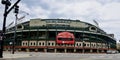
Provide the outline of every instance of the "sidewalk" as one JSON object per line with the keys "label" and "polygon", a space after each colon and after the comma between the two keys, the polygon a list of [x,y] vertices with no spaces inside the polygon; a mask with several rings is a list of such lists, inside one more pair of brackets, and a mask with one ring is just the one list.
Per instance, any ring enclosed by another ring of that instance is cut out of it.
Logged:
{"label": "sidewalk", "polygon": [[30,54],[25,53],[21,53],[17,52],[14,54],[13,54],[9,52],[3,52],[3,58],[0,58],[0,60],[3,59],[3,60],[6,59],[16,58],[20,58],[31,57]]}

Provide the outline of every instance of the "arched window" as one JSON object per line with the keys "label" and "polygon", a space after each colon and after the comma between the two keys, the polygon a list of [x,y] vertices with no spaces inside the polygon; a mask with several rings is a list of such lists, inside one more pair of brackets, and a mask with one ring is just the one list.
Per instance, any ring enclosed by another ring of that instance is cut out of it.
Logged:
{"label": "arched window", "polygon": [[32,41],[31,44],[32,46]]}
{"label": "arched window", "polygon": [[41,45],[41,42],[39,42],[39,45]]}
{"label": "arched window", "polygon": [[34,41],[34,47],[36,45]]}
{"label": "arched window", "polygon": [[44,47],[44,42],[42,44]]}

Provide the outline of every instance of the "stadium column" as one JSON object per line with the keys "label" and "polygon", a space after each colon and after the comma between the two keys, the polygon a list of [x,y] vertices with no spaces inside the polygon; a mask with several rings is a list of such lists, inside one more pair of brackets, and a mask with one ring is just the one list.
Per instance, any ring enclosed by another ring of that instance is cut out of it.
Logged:
{"label": "stadium column", "polygon": [[[30,28],[31,30],[30,26],[28,32],[25,33],[28,33],[27,39],[28,41],[28,48],[27,46],[26,50],[28,53],[30,49],[30,39],[31,41],[30,32]],[[23,31],[23,33],[24,33],[24,32]]]}
{"label": "stadium column", "polygon": [[[21,31],[21,38],[18,43],[19,45],[17,46],[22,46],[23,34],[23,28]],[[18,51],[21,51],[21,48],[18,48]]]}
{"label": "stadium column", "polygon": [[[55,42],[55,48],[57,44],[56,41],[56,37],[58,33],[57,30],[57,22],[55,22],[56,26],[55,24],[56,31]],[[57,51],[56,47],[54,50],[55,54]]]}
{"label": "stadium column", "polygon": [[[65,31],[67,31],[65,24],[64,27]],[[62,44],[66,47],[67,47],[66,44]],[[65,48],[65,52],[66,54],[66,50]]]}
{"label": "stadium column", "polygon": [[35,52],[38,52],[38,50],[39,49],[35,48]]}
{"label": "stadium column", "polygon": [[47,52],[48,50],[48,41],[49,43],[48,38],[48,26],[46,26],[46,40],[45,41],[46,47],[44,51]]}
{"label": "stadium column", "polygon": [[[76,37],[75,26],[74,28],[74,35],[75,37],[74,41],[75,39],[74,46],[74,54],[76,51],[75,45],[76,43]],[[76,19],[76,23],[77,25],[77,21]]]}
{"label": "stadium column", "polygon": [[36,49],[35,50],[37,53],[38,49],[38,42],[39,38],[38,40],[39,35],[38,37],[39,33],[39,27],[37,27],[37,32],[36,43]]}
{"label": "stadium column", "polygon": [[92,51],[94,50],[90,49],[90,53],[94,52]]}
{"label": "stadium column", "polygon": [[85,53],[85,49],[84,44],[85,46],[85,41],[83,41],[83,51],[81,52]]}
{"label": "stadium column", "polygon": [[99,53],[99,49],[97,45],[98,40],[99,42],[99,37],[96,35],[95,35],[97,39],[96,42],[96,47],[95,48],[97,49],[97,53]]}
{"label": "stadium column", "polygon": [[[89,38],[90,46],[90,53],[94,52],[93,51],[91,45],[92,40],[93,39]],[[91,37],[92,37],[91,33],[90,36]]]}
{"label": "stadium column", "polygon": [[[18,14],[18,11],[17,13],[15,12],[16,13],[15,16],[16,17],[14,30],[14,40],[12,41],[13,43],[12,50],[12,54],[14,54],[15,50],[15,46],[16,44],[14,43],[17,43],[17,39],[18,41],[17,36],[17,32],[16,34],[17,26],[17,22],[18,16],[17,18]],[[18,6],[17,8],[19,8]],[[16,8],[16,7],[15,6],[15,8]]]}
{"label": "stadium column", "polygon": [[76,53],[76,49],[74,47],[74,53]]}
{"label": "stadium column", "polygon": [[[106,40],[105,42],[104,39],[104,37],[102,37],[103,39],[101,39],[101,45],[103,43],[107,44]],[[103,45],[102,47],[102,51],[100,52],[104,52]]]}
{"label": "stadium column", "polygon": [[104,51],[103,48],[103,44],[105,41],[101,39],[102,40],[101,45],[102,50]]}
{"label": "stadium column", "polygon": [[[100,37],[103,38],[99,40],[101,41],[100,44],[101,42],[101,46],[104,40],[104,37]],[[102,48],[101,52],[104,52],[104,49]]]}
{"label": "stadium column", "polygon": [[65,47],[64,52],[67,53],[67,49]]}
{"label": "stadium column", "polygon": [[84,37],[84,32],[85,28],[83,28],[83,33],[82,31],[83,35],[82,38],[83,36],[82,41],[82,49],[83,47],[82,53],[85,53],[84,42],[85,44]]}
{"label": "stadium column", "polygon": [[56,47],[54,50],[55,54],[57,51]]}
{"label": "stadium column", "polygon": [[[75,45],[76,43],[76,37],[75,26],[74,28],[74,35],[75,39],[73,40],[75,40],[74,45],[74,54],[76,51]],[[76,23],[77,25],[77,22]]]}

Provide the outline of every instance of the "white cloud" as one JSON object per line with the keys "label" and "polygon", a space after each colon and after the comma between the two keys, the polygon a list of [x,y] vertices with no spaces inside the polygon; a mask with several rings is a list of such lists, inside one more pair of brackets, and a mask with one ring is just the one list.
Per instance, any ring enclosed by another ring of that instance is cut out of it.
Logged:
{"label": "white cloud", "polygon": [[40,18],[48,18],[50,12],[46,10],[41,8],[42,7],[37,6],[33,6],[32,8],[31,6],[31,14],[35,15],[35,17]]}
{"label": "white cloud", "polygon": [[24,9],[21,11],[24,11],[28,13],[29,13],[29,18],[48,18],[48,16],[50,12],[47,10],[41,8],[41,6],[29,6],[24,3],[20,3],[21,8],[19,9]]}
{"label": "white cloud", "polygon": [[114,20],[112,19],[116,20],[120,19],[119,15],[120,17],[120,3],[111,3],[109,4],[108,4],[102,7],[104,8],[100,9],[99,9],[101,13],[101,17],[102,16],[104,20]]}
{"label": "white cloud", "polygon": [[5,5],[0,4],[0,11],[1,9],[0,14],[0,29],[2,29],[2,24],[3,26],[2,22],[3,24],[3,10],[4,12],[3,6]]}

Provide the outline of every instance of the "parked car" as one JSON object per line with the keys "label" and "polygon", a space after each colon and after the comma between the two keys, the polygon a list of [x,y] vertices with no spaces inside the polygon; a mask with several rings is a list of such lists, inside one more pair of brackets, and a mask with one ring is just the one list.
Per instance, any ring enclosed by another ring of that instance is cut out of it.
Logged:
{"label": "parked car", "polygon": [[109,54],[113,54],[120,53],[116,50],[107,50],[107,52],[105,53]]}

